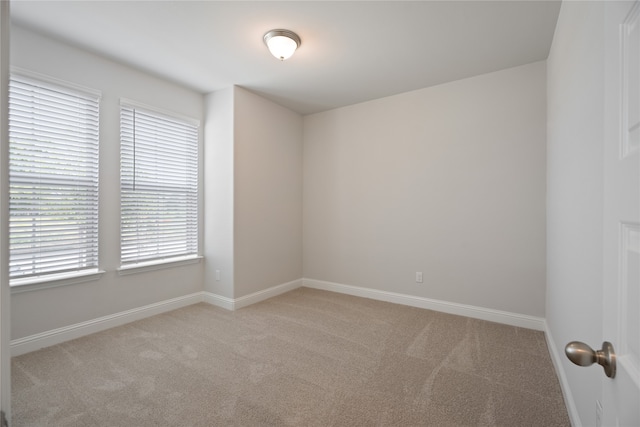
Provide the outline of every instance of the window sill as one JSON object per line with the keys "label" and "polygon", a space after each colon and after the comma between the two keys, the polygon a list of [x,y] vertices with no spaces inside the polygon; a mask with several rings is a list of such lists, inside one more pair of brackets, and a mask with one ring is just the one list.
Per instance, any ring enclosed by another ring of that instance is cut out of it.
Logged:
{"label": "window sill", "polygon": [[203,258],[202,256],[194,255],[192,256],[178,257],[146,262],[124,265],[117,269],[119,275],[126,275],[152,271],[186,265],[199,263]]}
{"label": "window sill", "polygon": [[15,279],[10,281],[11,294],[40,290],[41,289],[72,285],[92,281],[99,280],[106,271],[96,269],[82,271],[49,275],[19,279]]}

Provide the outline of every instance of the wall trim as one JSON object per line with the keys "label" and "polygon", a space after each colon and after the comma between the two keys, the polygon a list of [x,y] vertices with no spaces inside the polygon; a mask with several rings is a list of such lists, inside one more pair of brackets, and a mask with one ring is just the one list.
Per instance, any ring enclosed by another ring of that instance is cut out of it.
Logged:
{"label": "wall trim", "polygon": [[223,308],[231,311],[245,307],[265,300],[298,288],[302,286],[303,279],[296,279],[296,280],[278,285],[234,299],[218,295],[207,291],[203,292],[204,296],[203,301],[215,306]]}
{"label": "wall trim", "polygon": [[336,292],[383,301],[458,315],[541,331],[545,331],[545,324],[543,318],[521,314],[450,302],[422,297],[348,285],[312,279],[302,278],[303,286],[311,288]]}
{"label": "wall trim", "polygon": [[84,336],[152,316],[204,301],[203,291],[186,295],[128,310],[63,327],[17,339],[11,340],[11,357],[17,356]]}
{"label": "wall trim", "polygon": [[573,422],[576,416],[575,408],[559,357],[543,318],[426,298],[421,297],[306,278],[301,278],[237,298],[230,298],[205,291],[198,292],[132,309],[17,339],[11,341],[11,356],[17,356],[40,349],[145,318],[201,302],[207,303],[231,311],[257,303],[298,288],[304,287],[335,292],[458,315],[531,329],[545,331],[553,361],[560,378],[563,391],[567,400]]}
{"label": "wall trim", "polygon": [[296,279],[296,280],[271,287],[267,289],[244,296],[235,299],[234,309],[237,309],[251,305],[290,291],[298,288],[303,285],[303,279]]}
{"label": "wall trim", "polygon": [[226,297],[207,291],[203,291],[203,301],[214,306],[222,308],[230,311],[234,311],[235,299]]}
{"label": "wall trim", "polygon": [[577,427],[582,426],[578,411],[571,390],[566,374],[563,363],[564,359],[564,353],[560,353],[555,345],[555,341],[546,321],[545,319],[545,337],[550,356],[554,366],[560,384],[568,414],[572,426]]}
{"label": "wall trim", "polygon": [[234,299],[203,291],[155,303],[82,322],[17,339],[11,340],[10,347],[12,357],[24,354],[118,326],[138,320],[201,302],[205,302],[218,307],[229,310],[235,310],[262,301],[300,287],[302,286],[302,278],[241,297]]}

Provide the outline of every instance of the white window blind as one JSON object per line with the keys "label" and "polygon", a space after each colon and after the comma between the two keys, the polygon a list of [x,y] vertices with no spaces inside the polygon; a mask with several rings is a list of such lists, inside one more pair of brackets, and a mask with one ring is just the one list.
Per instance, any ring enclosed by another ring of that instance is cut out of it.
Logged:
{"label": "white window blind", "polygon": [[98,268],[98,141],[99,95],[85,93],[28,77],[13,75],[10,80],[9,97],[9,146],[10,218],[9,223],[10,279],[16,279]]}
{"label": "white window blind", "polygon": [[121,262],[123,266],[197,254],[198,250],[198,126],[190,122],[123,103],[121,107]]}

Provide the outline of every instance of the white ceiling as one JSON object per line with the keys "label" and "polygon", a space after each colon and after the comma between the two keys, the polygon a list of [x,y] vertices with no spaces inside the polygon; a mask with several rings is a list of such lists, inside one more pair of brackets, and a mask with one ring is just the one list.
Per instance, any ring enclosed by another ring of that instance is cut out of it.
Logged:
{"label": "white ceiling", "polygon": [[[206,93],[237,84],[303,114],[312,113],[365,101],[532,62],[547,58],[560,6],[560,1],[287,1],[282,2],[260,1],[49,1],[12,0],[11,13],[13,23],[27,27]],[[291,59],[281,62],[271,56],[262,41],[263,33],[275,28],[289,29],[299,34],[303,43]]]}

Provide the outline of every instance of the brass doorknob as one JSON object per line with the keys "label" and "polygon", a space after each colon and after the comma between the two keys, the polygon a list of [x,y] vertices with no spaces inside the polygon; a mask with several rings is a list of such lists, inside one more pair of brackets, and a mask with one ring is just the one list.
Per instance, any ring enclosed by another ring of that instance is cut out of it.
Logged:
{"label": "brass doorknob", "polygon": [[594,363],[597,363],[603,367],[606,375],[610,378],[614,378],[616,373],[616,359],[614,350],[612,344],[606,341],[602,343],[602,350],[594,350],[586,344],[578,341],[573,341],[566,345],[565,352],[570,361],[579,366],[589,366]]}

